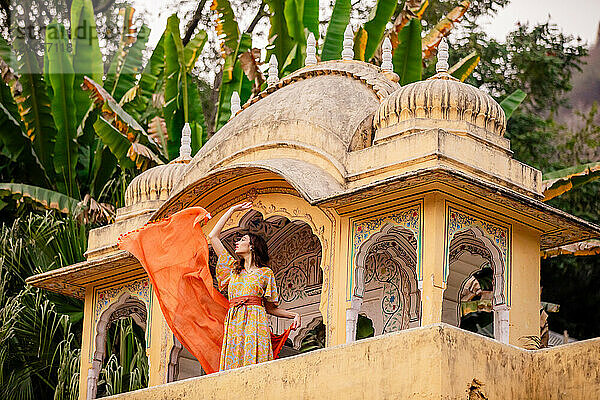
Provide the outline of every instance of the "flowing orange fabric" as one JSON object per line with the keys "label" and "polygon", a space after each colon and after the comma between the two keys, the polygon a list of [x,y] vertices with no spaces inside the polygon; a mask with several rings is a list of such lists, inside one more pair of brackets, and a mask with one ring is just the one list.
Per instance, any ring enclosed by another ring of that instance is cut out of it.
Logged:
{"label": "flowing orange fabric", "polygon": [[[128,251],[138,259],[148,274],[167,324],[178,339],[198,360],[207,374],[218,371],[222,344],[225,318],[229,307],[229,302],[213,285],[213,279],[208,266],[208,244],[201,227],[211,217],[202,207],[191,207],[178,212],[165,219],[148,224],[141,228],[121,236],[118,241],[119,248]],[[276,358],[290,332],[289,328],[281,335],[271,335],[274,359]]]}

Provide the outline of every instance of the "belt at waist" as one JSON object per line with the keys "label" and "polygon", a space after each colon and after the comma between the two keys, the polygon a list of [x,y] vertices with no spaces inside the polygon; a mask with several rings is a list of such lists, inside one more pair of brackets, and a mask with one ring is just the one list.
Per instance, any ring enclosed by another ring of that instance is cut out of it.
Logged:
{"label": "belt at waist", "polygon": [[258,305],[263,306],[262,298],[258,296],[238,296],[240,297],[236,297],[229,300],[229,309],[238,307],[242,305]]}

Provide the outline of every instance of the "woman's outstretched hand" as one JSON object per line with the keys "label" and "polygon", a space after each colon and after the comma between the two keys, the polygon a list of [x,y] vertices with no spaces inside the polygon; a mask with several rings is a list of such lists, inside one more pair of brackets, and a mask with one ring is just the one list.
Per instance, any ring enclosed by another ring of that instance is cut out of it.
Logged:
{"label": "woman's outstretched hand", "polygon": [[252,202],[245,202],[234,205],[229,209],[233,211],[233,212],[238,211],[246,210],[251,208],[252,206]]}
{"label": "woman's outstretched hand", "polygon": [[301,319],[300,314],[297,313],[293,319],[292,326],[291,324],[292,330],[294,330],[298,329],[301,325]]}

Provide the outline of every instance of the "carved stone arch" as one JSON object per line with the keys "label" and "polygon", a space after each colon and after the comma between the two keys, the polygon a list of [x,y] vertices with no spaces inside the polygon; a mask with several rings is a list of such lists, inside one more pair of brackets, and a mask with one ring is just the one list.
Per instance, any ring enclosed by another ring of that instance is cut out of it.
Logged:
{"label": "carved stone arch", "polygon": [[318,317],[313,318],[306,326],[298,330],[298,332],[296,336],[293,341],[294,343],[294,348],[299,348],[303,339],[307,336],[308,332],[312,330],[317,327],[317,326],[323,322],[323,320],[322,316],[318,316]]}
{"label": "carved stone arch", "polygon": [[[493,281],[494,287],[493,305],[499,305],[506,304],[505,287],[505,273],[506,267],[501,252],[491,238],[489,238],[479,227],[471,227],[460,231],[454,235],[450,243],[449,256],[449,265],[463,253],[466,252],[473,254],[479,254],[483,258],[488,260],[494,272],[494,277]],[[450,268],[448,268],[448,276],[450,272]]]}
{"label": "carved stone arch", "polygon": [[[382,285],[377,296],[381,297],[380,311],[381,315],[368,315],[374,322],[376,333],[383,333],[420,325],[420,311],[421,305],[416,268],[417,264],[417,239],[413,232],[403,227],[388,223],[383,226],[380,231],[372,235],[361,245],[356,256],[352,306],[347,313],[347,342],[353,341],[356,333],[356,325],[361,308],[367,309],[373,307],[363,302],[372,300],[366,292],[367,287],[374,279],[377,272],[374,268],[383,268],[376,263],[391,262],[392,266],[388,269],[387,276],[376,280]],[[401,321],[395,321],[391,325],[392,318],[397,318],[396,312],[405,313]],[[402,297],[402,301],[392,298],[397,295]],[[395,311],[390,313],[390,307]],[[405,308],[408,302],[408,310]]]}
{"label": "carved stone arch", "polygon": [[147,322],[149,319],[149,311],[144,302],[129,292],[126,292],[121,294],[117,301],[112,304],[102,313],[97,321],[94,340],[94,349],[92,365],[88,372],[87,383],[87,399],[95,399],[97,392],[97,386],[100,372],[106,351],[106,335],[109,327],[112,322],[123,318],[132,317],[133,321],[146,332],[147,330]]}
{"label": "carved stone arch", "polygon": [[[244,214],[236,225],[224,230],[221,235],[221,240],[228,251],[233,254],[236,240],[246,231],[260,235],[266,240],[269,251],[270,261],[270,266],[274,273],[277,283],[281,302],[283,307],[300,313],[303,321],[302,330],[307,322],[317,317],[322,318],[320,311],[321,296],[324,280],[324,276],[322,256],[323,250],[322,240],[317,236],[313,227],[306,221],[278,213],[273,213],[265,217],[260,211],[253,209]],[[271,317],[273,332],[280,333],[285,329],[291,321]],[[290,333],[290,338],[297,346],[301,342],[297,340],[300,330]]]}
{"label": "carved stone arch", "polygon": [[[460,305],[460,289],[467,279],[487,264],[493,269],[493,294],[492,303],[494,315],[494,338],[508,344],[509,334],[508,307],[506,303],[505,286],[506,266],[501,251],[490,237],[478,227],[473,226],[461,230],[454,234],[449,244],[449,248],[447,276],[445,276],[446,286],[444,290],[444,299],[442,305],[442,312],[448,309],[448,299],[446,293],[451,285],[457,278],[452,278],[458,273],[453,267],[466,253],[480,260],[472,265],[471,269],[461,281],[456,296],[451,296],[458,298],[451,300],[457,303],[457,308],[454,312],[456,319],[460,320],[458,309]],[[457,323],[450,321],[446,321],[442,318],[442,322]]]}
{"label": "carved stone arch", "polygon": [[189,352],[173,334],[171,334],[173,338],[173,344],[170,351],[167,369],[167,383],[198,376],[204,375],[205,373],[202,367],[195,357]]}

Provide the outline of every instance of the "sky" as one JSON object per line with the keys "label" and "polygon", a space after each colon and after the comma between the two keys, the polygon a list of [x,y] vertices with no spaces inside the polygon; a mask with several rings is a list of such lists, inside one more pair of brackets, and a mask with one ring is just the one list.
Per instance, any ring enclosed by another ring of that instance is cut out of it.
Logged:
{"label": "sky", "polygon": [[595,44],[600,18],[600,0],[513,0],[510,4],[501,10],[494,17],[482,19],[480,24],[488,34],[498,40],[503,40],[509,31],[513,30],[517,21],[535,23],[548,21],[548,18],[566,33],[581,38],[589,45]]}
{"label": "sky", "polygon": [[[483,18],[479,21],[482,27],[491,36],[498,40],[503,41],[507,33],[514,29],[516,22],[529,22],[533,24],[540,22],[546,22],[549,17],[551,22],[555,23],[566,33],[581,38],[589,45],[595,44],[600,16],[600,0],[513,0],[510,4],[498,12],[498,14],[490,18]],[[150,20],[146,22],[153,28],[150,40],[151,45],[156,43],[164,29],[169,12],[165,12],[162,1],[152,0],[135,0],[135,8],[148,10]]]}

